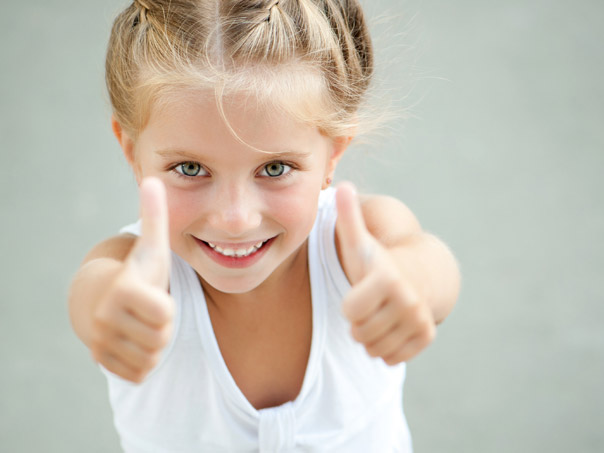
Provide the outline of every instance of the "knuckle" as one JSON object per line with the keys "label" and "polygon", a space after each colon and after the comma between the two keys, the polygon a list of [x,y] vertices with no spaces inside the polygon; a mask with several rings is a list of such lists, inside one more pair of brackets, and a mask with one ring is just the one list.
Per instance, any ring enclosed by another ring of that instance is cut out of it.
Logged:
{"label": "knuckle", "polygon": [[436,328],[432,325],[426,322],[417,333],[410,341],[408,347],[414,351],[414,355],[422,350],[432,343],[436,335]]}
{"label": "knuckle", "polygon": [[402,288],[403,293],[404,291],[405,297],[411,304],[416,305],[421,305],[422,303],[422,298],[418,289],[410,285],[405,285],[403,289]]}
{"label": "knuckle", "polygon": [[398,355],[393,355],[395,356],[390,356],[384,359],[384,361],[387,365],[392,366],[396,365],[402,362],[403,362],[403,360],[402,356]]}
{"label": "knuckle", "polygon": [[158,297],[153,299],[153,309],[158,323],[164,326],[169,325],[173,321],[175,309],[173,300],[168,294],[159,293]]}
{"label": "knuckle", "polygon": [[107,335],[103,334],[103,331],[93,330],[90,342],[91,346],[90,347],[91,351],[99,355],[103,353],[108,349],[110,342]]}
{"label": "knuckle", "polygon": [[359,342],[362,342],[364,337],[364,330],[362,326],[354,325],[353,325],[351,329],[351,334],[353,338],[354,339]]}
{"label": "knuckle", "polygon": [[158,365],[160,361],[162,356],[160,350],[155,352],[150,352],[145,354],[141,361],[139,368],[140,368],[139,372],[145,376]]}
{"label": "knuckle", "polygon": [[359,314],[359,310],[356,303],[353,300],[349,299],[343,302],[341,306],[341,310],[346,319],[352,322],[358,320]]}
{"label": "knuckle", "polygon": [[130,380],[135,383],[139,384],[142,383],[147,375],[147,371],[140,369],[142,370],[138,370],[131,372],[128,380]]}
{"label": "knuckle", "polygon": [[348,318],[350,314],[351,306],[351,295],[354,289],[354,286],[353,288],[349,294],[343,298],[343,299],[340,306],[341,312]]}
{"label": "knuckle", "polygon": [[160,322],[164,325],[169,325],[173,320],[173,313],[172,309],[168,306],[164,305],[162,305],[158,311]]}
{"label": "knuckle", "polygon": [[149,359],[149,370],[150,370],[156,367],[159,363],[162,357],[161,350],[157,352],[152,354]]}
{"label": "knuckle", "polygon": [[397,294],[400,290],[402,283],[400,277],[393,272],[389,270],[382,272],[381,277],[381,284],[389,294]]}
{"label": "knuckle", "polygon": [[105,348],[102,347],[97,341],[91,340],[90,347],[89,347],[91,355],[95,361],[100,363],[102,359]]}
{"label": "knuckle", "polygon": [[111,289],[110,296],[113,303],[120,306],[124,304],[127,301],[135,297],[136,293],[136,288],[131,280],[132,279],[122,278],[117,280],[113,288]]}
{"label": "knuckle", "polygon": [[166,307],[166,311],[171,321],[174,318],[176,310],[176,304],[172,296],[164,292],[163,294],[164,294],[166,301],[164,306]]}
{"label": "knuckle", "polygon": [[397,318],[402,319],[407,316],[408,316],[408,311],[409,307],[406,305],[404,300],[400,299],[395,299],[393,302],[393,309],[394,313],[393,313]]}
{"label": "knuckle", "polygon": [[427,307],[417,298],[411,295],[411,299],[407,299],[406,310],[406,315],[409,319],[413,320],[414,324],[422,326],[429,320],[428,311]]}
{"label": "knuckle", "polygon": [[90,348],[90,352],[92,357],[95,362],[103,364],[103,355],[100,348],[98,348],[96,344],[92,343]]}
{"label": "knuckle", "polygon": [[414,295],[411,295],[405,299],[410,311],[410,315],[414,317],[417,320],[423,321],[427,316],[429,310],[424,302]]}
{"label": "knuckle", "polygon": [[92,315],[92,325],[94,330],[103,330],[110,326],[113,318],[114,318],[114,310],[111,304],[107,303],[107,299],[104,301],[102,301]]}
{"label": "knuckle", "polygon": [[420,336],[429,339],[434,337],[436,333],[436,327],[430,312],[426,309],[423,309],[420,307],[415,315],[417,330]]}
{"label": "knuckle", "polygon": [[166,346],[169,342],[172,336],[172,332],[173,328],[172,319],[164,324],[156,330],[156,340],[158,348],[162,348]]}
{"label": "knuckle", "polygon": [[157,356],[155,353],[147,353],[149,354],[145,354],[141,361],[140,367],[142,372],[146,373],[150,371],[150,370],[154,368],[158,361]]}
{"label": "knuckle", "polygon": [[156,342],[155,350],[158,352],[162,350],[166,347],[170,340],[170,336],[168,333],[164,333],[162,332],[158,337],[157,344]]}
{"label": "knuckle", "polygon": [[93,314],[93,323],[98,328],[104,328],[114,325],[119,314],[123,310],[126,303],[132,297],[133,291],[132,289],[119,284],[118,286],[110,289],[103,298]]}
{"label": "knuckle", "polygon": [[432,322],[427,322],[427,324],[424,330],[424,337],[426,341],[428,344],[434,341],[435,338],[437,333],[437,330],[435,326]]}
{"label": "knuckle", "polygon": [[141,346],[148,350],[155,352],[162,350],[169,342],[171,338],[171,334],[172,330],[170,324],[169,324],[162,327],[154,328],[151,330],[141,342]]}
{"label": "knuckle", "polygon": [[380,355],[377,347],[373,345],[370,345],[366,346],[366,351],[370,357],[377,357]]}
{"label": "knuckle", "polygon": [[171,340],[173,333],[173,325],[171,324],[167,324],[161,331],[161,347],[165,347]]}
{"label": "knuckle", "polygon": [[164,343],[164,340],[163,331],[160,331],[154,330],[147,340],[147,342],[146,346],[150,349],[154,351],[159,349],[163,347]]}

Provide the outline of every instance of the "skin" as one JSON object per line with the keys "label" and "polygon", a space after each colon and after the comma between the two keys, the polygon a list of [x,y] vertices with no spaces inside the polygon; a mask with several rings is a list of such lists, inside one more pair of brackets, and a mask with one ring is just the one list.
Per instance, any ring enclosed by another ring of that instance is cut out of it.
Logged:
{"label": "skin", "polygon": [[[74,329],[98,362],[117,375],[139,383],[156,364],[171,335],[174,304],[168,289],[170,248],[185,259],[198,274],[207,299],[212,324],[225,362],[242,392],[256,408],[271,407],[295,399],[301,387],[310,350],[312,324],[306,241],[315,219],[319,193],[333,175],[351,137],[328,138],[312,127],[298,124],[247,99],[233,98],[225,102],[226,125],[213,100],[198,93],[153,109],[148,122],[135,143],[113,119],[113,130],[140,185],[142,237],[120,236],[101,243],[90,252],[74,280],[70,296],[70,312]],[[358,196],[351,184],[341,184],[337,192],[336,248],[352,288],[342,303],[342,311],[351,323],[351,336],[364,345],[369,354],[393,365],[411,359],[433,341],[436,325],[448,315],[458,297],[460,276],[457,264],[449,249],[435,237],[422,231],[416,218],[403,203],[385,196]],[[260,258],[245,267],[228,267],[212,259],[202,241],[237,250],[271,238]]]}

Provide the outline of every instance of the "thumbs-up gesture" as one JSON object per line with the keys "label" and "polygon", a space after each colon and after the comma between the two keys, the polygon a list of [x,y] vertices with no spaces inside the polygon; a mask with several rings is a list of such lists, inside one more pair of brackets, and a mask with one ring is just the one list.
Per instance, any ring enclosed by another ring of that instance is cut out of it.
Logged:
{"label": "thumbs-up gesture", "polygon": [[342,264],[347,275],[353,286],[342,303],[342,312],[351,323],[351,333],[354,339],[364,345],[369,355],[373,357],[381,357],[387,364],[392,365],[408,360],[417,354],[433,340],[435,333],[435,325],[432,313],[419,292],[405,276],[398,265],[395,256],[375,239],[367,229],[356,193],[351,184],[343,183],[338,188],[336,195],[338,215],[336,226]]}
{"label": "thumbs-up gesture", "polygon": [[127,380],[140,383],[152,368],[158,363],[163,349],[167,344],[171,335],[174,303],[168,292],[170,256],[166,194],[162,182],[155,178],[146,178],[140,185],[140,198],[142,225],[142,232],[124,262],[122,267],[99,301],[93,314],[92,333],[90,346],[93,357],[107,369]]}

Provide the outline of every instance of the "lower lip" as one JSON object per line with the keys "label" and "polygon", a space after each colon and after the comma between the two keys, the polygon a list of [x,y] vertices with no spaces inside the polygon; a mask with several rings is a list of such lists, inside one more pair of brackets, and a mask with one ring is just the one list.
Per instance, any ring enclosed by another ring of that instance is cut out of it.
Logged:
{"label": "lower lip", "polygon": [[206,243],[196,238],[195,240],[205,253],[214,261],[222,266],[230,268],[243,268],[251,266],[261,258],[268,250],[272,244],[275,238],[272,238],[265,242],[261,248],[249,255],[244,257],[226,256],[216,251]]}

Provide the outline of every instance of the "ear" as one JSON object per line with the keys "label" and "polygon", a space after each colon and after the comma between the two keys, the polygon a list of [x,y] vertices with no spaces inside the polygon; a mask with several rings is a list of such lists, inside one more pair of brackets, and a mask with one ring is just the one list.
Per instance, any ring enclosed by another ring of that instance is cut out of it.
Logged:
{"label": "ear", "polygon": [[117,120],[113,114],[111,120],[112,129],[115,136],[122,150],[127,161],[131,167],[139,184],[141,179],[140,176],[140,170],[138,165],[135,160],[134,151],[134,142],[128,134],[129,133],[125,132],[121,125]]}
{"label": "ear", "polygon": [[339,161],[348,147],[354,137],[352,136],[344,136],[340,137],[333,138],[331,153],[328,159],[326,167],[326,171],[324,179],[323,189],[327,188],[334,176],[336,167]]}

